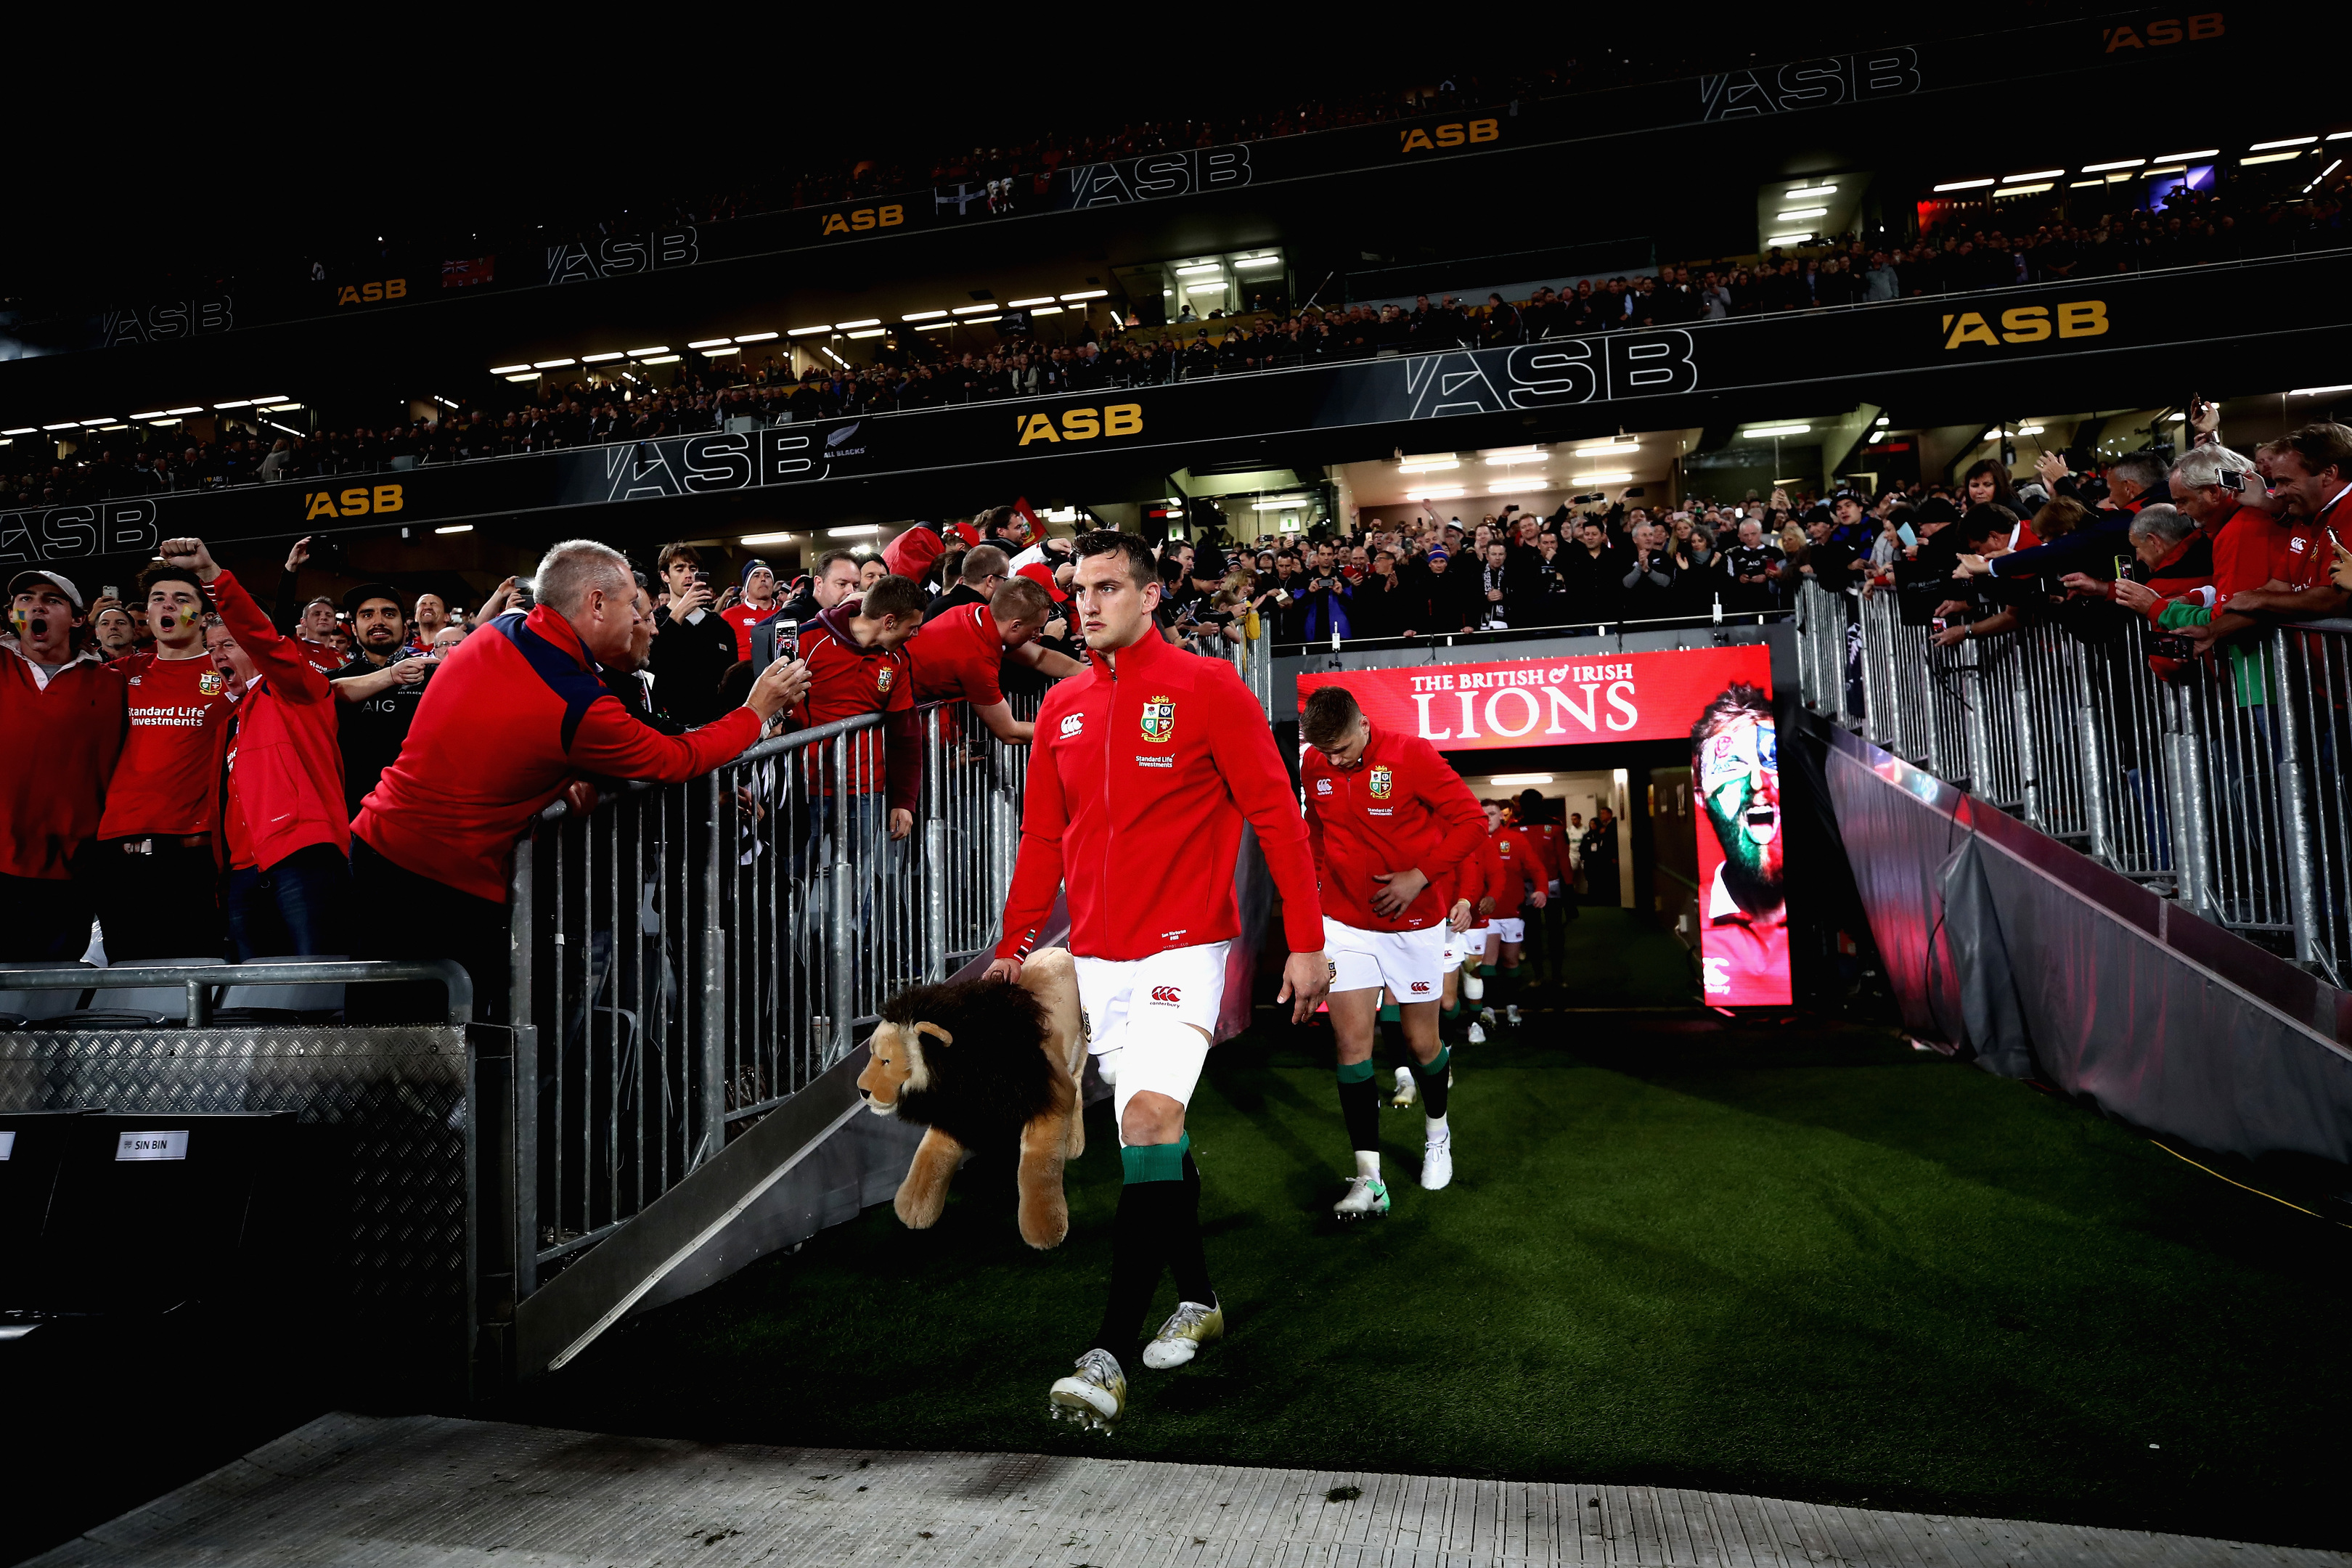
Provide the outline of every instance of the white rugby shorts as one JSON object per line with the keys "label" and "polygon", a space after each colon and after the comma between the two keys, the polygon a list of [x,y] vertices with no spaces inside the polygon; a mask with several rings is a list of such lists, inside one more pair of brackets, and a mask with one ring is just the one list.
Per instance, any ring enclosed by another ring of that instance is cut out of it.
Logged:
{"label": "white rugby shorts", "polygon": [[1523,944],[1525,940],[1524,919],[1520,918],[1503,919],[1498,917],[1493,922],[1494,930],[1503,942],[1513,944]]}
{"label": "white rugby shorts", "polygon": [[[1082,1007],[1088,1026],[1088,1046],[1106,1081],[1114,1085],[1119,1112],[1136,1091],[1150,1090],[1189,1105],[1220,1015],[1231,941],[1165,950],[1141,960],[1119,961],[1073,955]],[[1144,1023],[1191,1026],[1180,1031],[1133,1026]]]}
{"label": "white rugby shorts", "polygon": [[1324,916],[1325,950],[1336,970],[1331,988],[1336,993],[1386,987],[1399,1004],[1435,1000],[1440,998],[1446,931],[1443,923],[1427,929],[1377,931],[1357,928]]}

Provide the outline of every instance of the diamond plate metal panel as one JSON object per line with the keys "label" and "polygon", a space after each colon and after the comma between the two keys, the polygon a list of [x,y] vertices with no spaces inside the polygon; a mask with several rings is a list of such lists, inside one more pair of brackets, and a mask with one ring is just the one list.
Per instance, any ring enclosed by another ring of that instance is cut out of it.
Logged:
{"label": "diamond plate metal panel", "polygon": [[358,1316],[372,1336],[386,1332],[411,1342],[464,1335],[466,1299],[465,1040],[461,1031],[444,1027],[297,1027],[107,1032],[0,1032],[0,1110],[95,1108],[121,1112],[293,1111],[300,1122],[339,1128],[348,1140],[345,1259]]}

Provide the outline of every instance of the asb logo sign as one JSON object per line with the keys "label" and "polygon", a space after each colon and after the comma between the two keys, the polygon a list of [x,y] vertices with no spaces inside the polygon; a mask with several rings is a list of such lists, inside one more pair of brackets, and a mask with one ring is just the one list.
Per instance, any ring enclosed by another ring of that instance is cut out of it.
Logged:
{"label": "asb logo sign", "polygon": [[402,484],[393,483],[366,488],[352,488],[339,492],[320,491],[305,493],[305,522],[322,517],[332,518],[389,513],[404,510],[404,488]]}
{"label": "asb logo sign", "polygon": [[1493,118],[1483,118],[1462,122],[1446,123],[1431,128],[1415,127],[1400,132],[1400,153],[1407,153],[1498,141],[1500,137],[1499,120]]}
{"label": "asb logo sign", "polygon": [[900,204],[884,204],[875,206],[826,214],[821,227],[820,237],[854,232],[864,232],[900,226],[905,222],[905,209]]}
{"label": "asb logo sign", "polygon": [[343,285],[338,289],[336,302],[338,309],[347,305],[405,299],[408,294],[408,284],[406,279],[392,279],[383,280]]}
{"label": "asb logo sign", "polygon": [[2044,342],[2054,336],[2063,339],[2105,335],[2111,329],[2105,300],[2065,301],[2053,307],[2024,306],[1999,311],[1999,332],[1984,313],[1974,311],[1942,315],[1943,346],[1948,352],[1972,343],[1998,346]]}
{"label": "asb logo sign", "polygon": [[1025,447],[1035,442],[1056,444],[1137,435],[1143,430],[1143,414],[1139,404],[1120,404],[1099,408],[1079,407],[1062,410],[1057,426],[1055,416],[1044,412],[1016,414],[1016,447]]}
{"label": "asb logo sign", "polygon": [[2128,24],[2102,29],[2102,53],[2113,54],[2117,51],[2167,46],[2183,41],[2199,41],[2222,37],[2225,29],[2223,13],[2215,12],[2184,17],[2158,19],[2146,23],[2143,30]]}

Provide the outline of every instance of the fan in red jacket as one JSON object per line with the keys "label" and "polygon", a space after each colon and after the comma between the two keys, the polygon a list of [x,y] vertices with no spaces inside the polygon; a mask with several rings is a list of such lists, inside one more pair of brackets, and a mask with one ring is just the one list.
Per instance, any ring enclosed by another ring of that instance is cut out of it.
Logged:
{"label": "fan in red jacket", "polygon": [[1300,725],[1307,823],[1320,877],[1325,946],[1334,966],[1329,1008],[1336,1043],[1339,1102],[1355,1159],[1355,1175],[1333,1211],[1343,1220],[1378,1216],[1389,1211],[1389,1190],[1380,1176],[1378,1089],[1370,1058],[1382,988],[1395,998],[1427,1122],[1421,1186],[1433,1192],[1450,1184],[1452,1166],[1447,1088],[1449,1050],[1439,1038],[1438,1016],[1448,900],[1444,874],[1475,849],[1485,829],[1476,801],[1459,775],[1425,739],[1373,727],[1345,686],[1316,687],[1304,703]]}
{"label": "fan in red jacket", "polygon": [[1279,996],[1304,1023],[1329,984],[1312,860],[1289,776],[1263,712],[1231,665],[1177,650],[1159,637],[1152,618],[1161,593],[1156,563],[1141,538],[1103,531],[1080,537],[1076,581],[1078,626],[1094,657],[1089,673],[1061,681],[1044,697],[1029,765],[1019,854],[991,977],[1017,980],[1022,954],[1066,887],[1080,997],[1101,1075],[1113,1084],[1126,1181],[1114,1226],[1111,1289],[1102,1322],[1076,1366],[1048,1391],[1053,1408],[1087,1423],[1111,1423],[1122,1413],[1139,1327],[1164,1268],[1173,1268],[1180,1304],[1141,1355],[1155,1369],[1181,1365],[1223,1330],[1199,1232],[1199,1174],[1189,1155],[1183,1116],[1220,1018],[1230,959],[1246,985],[1250,955],[1230,952],[1237,930],[1234,874],[1244,821],[1253,826],[1280,899],[1289,955]]}
{"label": "fan in red jacket", "polygon": [[795,660],[774,663],[755,680],[744,706],[682,736],[668,736],[636,719],[598,677],[598,665],[628,671],[643,659],[635,644],[637,590],[625,557],[595,542],[574,540],[552,547],[537,568],[535,609],[499,616],[457,646],[428,681],[398,758],[383,774],[352,824],[358,956],[384,958],[458,957],[474,975],[477,1013],[502,1022],[509,947],[507,908],[515,845],[541,809],[591,776],[678,782],[703,773],[737,755],[757,739],[764,721],[806,692],[805,666]]}
{"label": "fan in red jacket", "polygon": [[1502,802],[1489,799],[1483,804],[1486,831],[1495,848],[1501,875],[1486,961],[1490,966],[1497,963],[1496,943],[1500,947],[1498,977],[1507,982],[1517,983],[1525,937],[1525,915],[1528,910],[1541,910],[1548,901],[1549,869],[1543,856],[1529,835],[1506,816]]}
{"label": "fan in red jacket", "polygon": [[224,904],[233,955],[239,963],[261,956],[348,955],[350,827],[342,811],[342,773],[333,689],[298,639],[283,636],[234,575],[218,565],[200,539],[164,540],[159,552],[168,563],[192,570],[213,597],[218,619],[206,626],[206,647],[214,666],[240,693],[225,753],[227,784],[214,843],[222,847],[228,875]]}
{"label": "fan in red jacket", "polygon": [[126,705],[124,679],[93,647],[75,647],[85,616],[80,591],[61,574],[37,570],[16,573],[10,584],[10,634],[0,637],[0,731],[13,762],[0,772],[0,896],[7,913],[0,921],[0,963],[78,959],[89,942],[90,911],[86,889],[71,876],[74,859],[97,835],[105,795],[124,740]]}

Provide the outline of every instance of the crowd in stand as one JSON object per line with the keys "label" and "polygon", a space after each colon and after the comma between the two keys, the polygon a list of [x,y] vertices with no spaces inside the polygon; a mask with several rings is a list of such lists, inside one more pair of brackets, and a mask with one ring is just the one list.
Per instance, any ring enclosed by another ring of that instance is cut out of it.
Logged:
{"label": "crowd in stand", "polygon": [[9,582],[11,631],[0,639],[0,724],[23,763],[0,787],[0,888],[12,913],[0,933],[0,961],[248,959],[266,956],[458,957],[478,973],[478,1010],[499,1006],[512,847],[538,814],[559,798],[584,806],[612,779],[686,779],[734,757],[760,737],[871,713],[884,717],[882,760],[860,784],[903,837],[922,770],[916,704],[959,700],[1007,744],[1029,742],[1005,695],[1080,669],[1061,611],[1068,563],[1029,544],[1034,519],[1003,509],[961,529],[914,529],[877,561],[832,551],[789,588],[761,561],[719,591],[692,546],[671,545],[643,571],[604,544],[572,540],[551,548],[530,580],[503,582],[469,617],[430,593],[408,603],[387,584],[363,584],[333,601],[301,595],[304,544],[289,553],[268,606],[194,538],[165,539],[130,603],[98,598],[60,571],[21,571]]}

